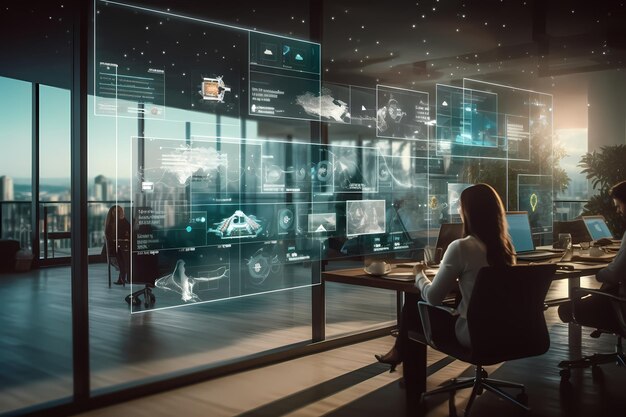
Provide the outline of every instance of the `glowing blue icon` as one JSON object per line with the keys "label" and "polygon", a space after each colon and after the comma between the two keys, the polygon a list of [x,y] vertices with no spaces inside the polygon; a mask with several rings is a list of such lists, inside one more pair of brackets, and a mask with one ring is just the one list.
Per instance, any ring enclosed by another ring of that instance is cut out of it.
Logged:
{"label": "glowing blue icon", "polygon": [[185,230],[189,233],[190,232],[192,231],[192,227],[191,226],[187,226]]}
{"label": "glowing blue icon", "polygon": [[283,55],[287,55],[290,51],[290,47],[287,45],[283,45]]}
{"label": "glowing blue icon", "polygon": [[304,59],[300,54],[296,54],[295,59],[297,61],[304,61]]}
{"label": "glowing blue icon", "polygon": [[200,219],[202,223],[206,222],[206,218],[205,217],[201,217],[201,219]]}

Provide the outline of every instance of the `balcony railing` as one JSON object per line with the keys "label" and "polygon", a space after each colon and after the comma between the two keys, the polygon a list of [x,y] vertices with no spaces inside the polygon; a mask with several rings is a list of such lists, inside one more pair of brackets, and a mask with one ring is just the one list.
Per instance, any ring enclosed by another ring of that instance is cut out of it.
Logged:
{"label": "balcony railing", "polygon": [[[71,254],[71,241],[70,237],[71,225],[71,203],[67,201],[41,201],[39,205],[40,218],[38,223],[39,231],[39,260],[61,259],[65,258],[69,261]],[[0,201],[0,239],[11,239],[19,241],[22,248],[31,248],[31,201]],[[93,255],[100,255],[104,242],[104,225],[109,208],[116,204],[126,207],[130,205],[130,201],[88,201],[88,254]]]}
{"label": "balcony railing", "polygon": [[[55,259],[59,260],[64,258],[68,260],[71,255],[71,241],[70,237],[71,223],[71,205],[69,201],[40,201],[39,237],[40,247],[39,259],[43,261]],[[31,201],[0,201],[0,239],[13,239],[19,241],[22,247],[31,248]],[[100,255],[104,242],[104,224],[108,210],[113,204],[118,204],[126,208],[130,206],[130,201],[88,201],[88,254],[93,255]],[[554,200],[554,220],[559,221],[570,220],[580,216],[587,200]]]}

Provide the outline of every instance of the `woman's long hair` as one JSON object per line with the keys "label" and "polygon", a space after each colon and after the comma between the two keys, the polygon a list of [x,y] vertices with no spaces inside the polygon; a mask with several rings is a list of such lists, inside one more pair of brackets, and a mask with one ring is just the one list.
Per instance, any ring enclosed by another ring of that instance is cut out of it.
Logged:
{"label": "woman's long hair", "polygon": [[105,222],[105,237],[110,240],[115,238],[117,213],[119,206],[114,204],[108,211]]}
{"label": "woman's long hair", "polygon": [[460,200],[464,226],[464,236],[473,235],[482,241],[487,249],[487,261],[490,266],[502,266],[515,264],[515,253],[509,236],[503,203],[495,190],[489,185],[482,183],[467,188],[461,193]]}

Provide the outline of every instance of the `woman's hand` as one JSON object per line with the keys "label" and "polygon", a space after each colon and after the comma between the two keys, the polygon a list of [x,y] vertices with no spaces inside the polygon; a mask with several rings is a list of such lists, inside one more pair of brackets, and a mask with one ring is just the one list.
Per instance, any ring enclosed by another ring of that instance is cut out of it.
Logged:
{"label": "woman's hand", "polygon": [[413,273],[416,275],[420,273],[425,273],[423,272],[427,269],[427,265],[422,262],[418,262],[413,268]]}

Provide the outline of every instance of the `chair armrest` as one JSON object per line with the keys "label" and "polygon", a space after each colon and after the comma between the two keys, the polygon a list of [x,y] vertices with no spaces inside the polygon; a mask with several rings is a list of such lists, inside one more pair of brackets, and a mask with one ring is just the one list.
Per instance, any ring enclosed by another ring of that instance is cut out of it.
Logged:
{"label": "chair armrest", "polygon": [[435,306],[422,301],[419,301],[418,307],[426,341],[433,348],[438,349],[437,344],[441,341],[449,339],[450,331],[454,332],[454,325],[458,317],[458,314],[455,309],[448,307],[439,305]]}
{"label": "chair armrest", "polygon": [[[586,295],[593,295],[607,298],[611,303],[616,316],[616,318],[622,330],[622,334],[626,332],[626,318],[624,313],[626,310],[626,297],[620,297],[604,291],[582,287],[577,289],[573,292],[577,299]],[[572,304],[574,317],[576,317],[576,298],[572,302]]]}
{"label": "chair armrest", "polygon": [[594,289],[586,288],[581,287],[574,290],[574,294],[578,297],[583,297],[583,296],[592,294],[601,296],[606,297],[614,301],[621,303],[626,303],[626,297],[619,297],[615,295],[602,291]]}

